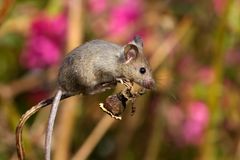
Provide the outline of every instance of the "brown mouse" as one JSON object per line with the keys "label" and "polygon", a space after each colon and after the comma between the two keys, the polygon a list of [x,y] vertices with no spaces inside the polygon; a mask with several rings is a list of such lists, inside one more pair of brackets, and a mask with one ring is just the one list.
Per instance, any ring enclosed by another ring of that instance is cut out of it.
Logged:
{"label": "brown mouse", "polygon": [[59,72],[58,81],[61,90],[66,93],[71,94],[77,94],[81,93],[86,94],[93,94],[104,91],[106,89],[115,87],[118,79],[124,78],[134,82],[148,89],[153,88],[154,83],[148,63],[143,53],[143,43],[142,39],[138,35],[132,41],[123,47],[116,44],[101,40],[94,40],[86,43],[78,47],[72,51],[70,53],[64,60]]}
{"label": "brown mouse", "polygon": [[[50,160],[51,150],[51,144],[53,128],[56,115],[58,109],[59,103],[62,99],[79,94],[94,94],[102,92],[108,89],[114,88],[117,84],[117,82],[126,80],[137,83],[139,85],[147,89],[151,89],[154,87],[155,83],[150,70],[149,65],[143,53],[143,41],[140,36],[135,36],[133,40],[127,44],[123,46],[118,45],[113,43],[102,40],[93,40],[82,45],[78,47],[73,50],[65,57],[61,66],[59,70],[58,79],[58,84],[59,88],[54,98],[47,99],[39,103],[41,108],[53,103],[50,113],[45,141],[45,160]],[[18,148],[18,152],[19,157],[23,157],[23,151],[19,151],[22,149],[21,143]],[[17,129],[17,133],[22,131]],[[18,145],[18,141],[21,137],[17,141]]]}

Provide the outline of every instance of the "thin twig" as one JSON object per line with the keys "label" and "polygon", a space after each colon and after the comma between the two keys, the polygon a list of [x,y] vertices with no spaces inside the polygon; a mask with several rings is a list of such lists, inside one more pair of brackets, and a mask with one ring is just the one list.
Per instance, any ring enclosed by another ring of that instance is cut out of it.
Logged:
{"label": "thin twig", "polygon": [[161,147],[161,141],[163,137],[162,132],[163,125],[162,121],[163,122],[161,114],[162,114],[162,108],[165,107],[166,103],[167,102],[163,102],[159,103],[161,101],[158,101],[157,103],[156,113],[154,113],[153,123],[152,132],[151,130],[151,135],[149,137],[148,143],[146,148],[146,152],[144,158],[144,160],[150,160],[148,159],[155,160],[159,160],[158,156],[160,147]]}
{"label": "thin twig", "polygon": [[37,86],[38,86],[44,82],[44,78],[42,78],[43,76],[43,72],[32,72],[30,73],[29,73],[17,80],[12,81],[11,83],[7,85],[3,84],[0,84],[0,98],[6,99],[10,99],[14,97],[20,93],[31,90]]}
{"label": "thin twig", "polygon": [[9,11],[14,2],[14,0],[5,0],[1,2],[3,3],[1,8],[0,9],[0,26],[2,24],[4,19]]}
{"label": "thin twig", "polygon": [[97,125],[93,131],[90,135],[86,140],[85,142],[81,147],[77,153],[73,156],[72,160],[83,160],[87,159],[87,158],[98,143],[106,132],[115,121],[116,120],[112,118],[108,115],[104,115],[103,117]]}
{"label": "thin twig", "polygon": [[82,109],[81,105],[82,101],[82,96],[78,97],[72,97],[72,98],[68,100],[63,102],[58,114],[59,114],[58,117],[56,125],[54,140],[53,156],[53,160],[69,160],[69,154],[72,136],[77,116],[79,112],[80,109],[80,113]]}
{"label": "thin twig", "polygon": [[[125,128],[119,132],[117,138],[116,136],[117,141],[118,149],[117,155],[115,159],[117,160],[121,160],[124,159],[123,156],[125,152],[128,148],[129,144],[134,136],[135,133],[137,129],[141,124],[143,120],[145,111],[146,111],[146,107],[144,107],[146,104],[148,97],[148,95],[146,95],[139,99],[138,100],[135,105],[138,108],[137,113],[136,115],[132,117],[128,117],[123,121],[125,121],[121,128]],[[127,137],[126,135],[127,132]],[[119,140],[121,141],[118,141]]]}
{"label": "thin twig", "polygon": [[29,118],[34,114],[40,110],[43,106],[38,104],[39,105],[34,106],[30,109],[22,116],[16,129],[16,140],[17,152],[19,160],[23,160],[25,156],[24,155],[24,150],[22,144],[22,130],[24,125]]}
{"label": "thin twig", "polygon": [[174,32],[164,41],[162,43],[156,50],[152,57],[151,56],[150,62],[152,70],[156,70],[158,67],[166,58],[173,50],[179,44],[189,31],[189,30],[191,26],[191,20],[190,20],[186,18],[182,21]]}
{"label": "thin twig", "polygon": [[[41,109],[47,106],[53,102],[53,98],[50,98],[42,101],[38,104],[34,106],[27,111],[25,112],[27,113],[23,114],[16,129],[16,143],[18,158],[20,160],[24,160],[24,150],[22,144],[22,132],[24,125],[29,118]],[[65,99],[72,96],[73,95],[63,95],[61,98],[61,100]]]}

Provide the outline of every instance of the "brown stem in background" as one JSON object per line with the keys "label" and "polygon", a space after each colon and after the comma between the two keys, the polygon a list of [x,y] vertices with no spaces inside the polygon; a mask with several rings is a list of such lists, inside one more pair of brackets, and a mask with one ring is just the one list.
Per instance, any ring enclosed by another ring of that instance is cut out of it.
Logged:
{"label": "brown stem in background", "polygon": [[72,98],[64,102],[61,107],[59,111],[59,118],[57,119],[57,123],[55,132],[54,141],[53,159],[56,160],[65,160],[69,159],[70,141],[71,143],[72,134],[76,120],[77,114],[78,116],[79,111],[75,111],[82,108],[77,108],[78,105],[79,107],[79,101],[81,102],[81,98],[79,99],[79,97],[72,97]]}
{"label": "brown stem in background", "polygon": [[4,99],[10,99],[14,97],[20,93],[31,90],[36,87],[43,83],[44,80],[42,72],[32,73],[32,72],[28,74],[20,79],[14,81],[7,85],[1,84],[0,85],[0,97]]}
{"label": "brown stem in background", "polygon": [[[128,146],[131,141],[131,140],[134,136],[134,134],[138,127],[142,124],[143,116],[146,110],[146,107],[144,107],[146,103],[147,95],[144,96],[140,98],[142,99],[138,99],[137,103],[135,105],[137,108],[137,113],[132,117],[128,117],[122,125],[121,131],[118,135],[117,140],[121,140],[122,141],[117,141],[117,145],[119,146],[117,156],[117,158],[115,159],[120,160],[125,158],[123,156],[124,154],[128,148],[127,146]],[[127,137],[126,135],[127,132]]]}
{"label": "brown stem in background", "polygon": [[14,0],[5,0],[1,2],[3,3],[1,8],[0,9],[0,26],[2,24],[4,19],[9,11],[14,2]]}
{"label": "brown stem in background", "polygon": [[27,74],[20,78],[11,82],[9,83],[11,84],[1,84],[0,82],[0,98],[7,100],[15,97],[21,93],[33,90],[35,88],[44,84],[50,84],[56,81],[56,76],[57,76],[55,67],[53,67],[45,71],[37,71],[27,73]]}
{"label": "brown stem in background", "polygon": [[180,44],[182,40],[186,35],[188,33],[191,26],[191,20],[190,20],[186,18],[181,22],[180,23],[174,32],[164,41],[161,44],[156,50],[152,57],[151,56],[150,62],[152,70],[156,70],[160,65],[173,50],[174,49],[176,48],[178,44]]}
{"label": "brown stem in background", "polygon": [[164,102],[159,103],[159,100],[156,105],[156,113],[154,114],[153,125],[152,129],[151,134],[149,137],[148,143],[146,148],[146,152],[144,158],[144,160],[159,160],[158,158],[158,154],[160,149],[161,141],[163,137],[162,132],[163,127],[162,113],[163,108],[167,107],[166,106],[166,103]]}
{"label": "brown stem in background", "polygon": [[112,118],[107,114],[103,116],[103,117],[99,122],[92,132],[85,141],[83,145],[80,148],[77,153],[73,156],[72,160],[83,160],[87,159],[90,154],[95,147],[107,131],[112,125],[115,121],[116,120]]}

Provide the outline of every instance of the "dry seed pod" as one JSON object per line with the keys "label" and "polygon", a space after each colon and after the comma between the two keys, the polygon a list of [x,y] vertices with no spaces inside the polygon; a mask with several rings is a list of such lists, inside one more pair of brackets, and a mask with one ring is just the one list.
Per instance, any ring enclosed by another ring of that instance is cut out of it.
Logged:
{"label": "dry seed pod", "polygon": [[107,98],[104,103],[100,103],[99,105],[101,109],[112,117],[118,120],[121,120],[121,115],[124,111],[126,107],[126,103],[128,99],[125,98],[121,93],[120,91],[120,93],[109,96]]}
{"label": "dry seed pod", "polygon": [[135,114],[136,108],[134,105],[134,101],[135,102],[137,97],[142,95],[146,92],[145,91],[144,89],[141,89],[138,91],[137,92],[133,91],[133,87],[132,85],[128,85],[125,89],[118,93],[107,97],[107,98],[104,103],[100,103],[99,105],[102,110],[108,114],[113,118],[120,120],[122,119],[121,115],[124,111],[126,107],[128,101],[132,102],[131,103],[131,110],[132,108],[131,115]]}

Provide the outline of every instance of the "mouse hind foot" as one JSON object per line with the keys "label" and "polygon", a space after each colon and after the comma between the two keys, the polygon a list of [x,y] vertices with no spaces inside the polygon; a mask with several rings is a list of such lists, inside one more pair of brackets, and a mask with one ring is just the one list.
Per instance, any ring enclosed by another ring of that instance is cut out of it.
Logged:
{"label": "mouse hind foot", "polygon": [[86,90],[86,94],[90,94],[91,95],[103,92],[107,90],[112,89],[115,87],[116,87],[117,83],[115,82],[106,82],[98,84],[93,87],[91,87]]}

